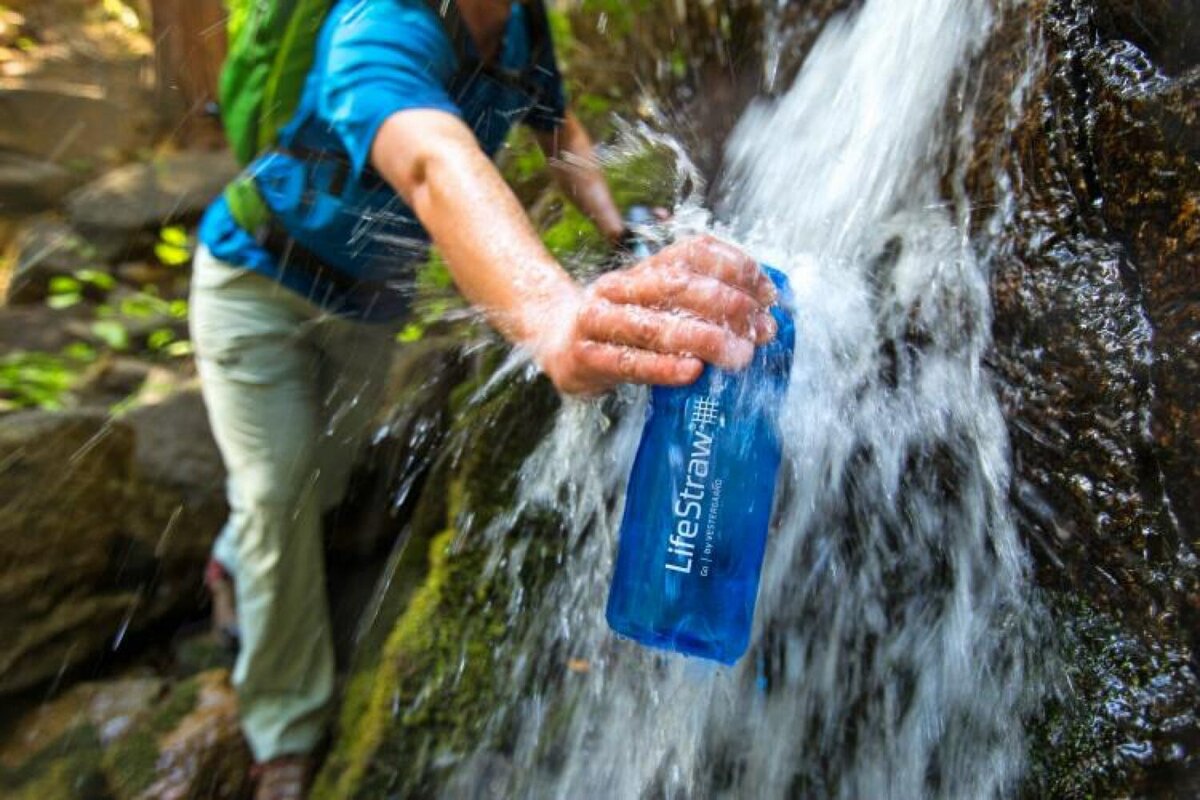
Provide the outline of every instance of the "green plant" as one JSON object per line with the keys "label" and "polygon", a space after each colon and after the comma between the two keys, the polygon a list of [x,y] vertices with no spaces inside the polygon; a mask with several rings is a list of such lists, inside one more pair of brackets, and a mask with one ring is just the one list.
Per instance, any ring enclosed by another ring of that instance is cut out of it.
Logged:
{"label": "green plant", "polygon": [[75,271],[71,276],[56,276],[51,279],[48,285],[47,305],[56,309],[64,309],[75,305],[82,301],[86,288],[90,286],[103,293],[107,293],[115,287],[116,281],[111,275],[100,270],[86,268]]}
{"label": "green plant", "polygon": [[75,343],[67,347],[59,354],[19,351],[0,358],[0,411],[35,407],[54,410],[63,408],[68,394],[84,368],[96,359],[95,349],[83,343]]}
{"label": "green plant", "polygon": [[154,249],[156,258],[165,266],[181,266],[189,262],[192,256],[191,241],[187,231],[181,226],[167,226],[160,230],[159,239]]}

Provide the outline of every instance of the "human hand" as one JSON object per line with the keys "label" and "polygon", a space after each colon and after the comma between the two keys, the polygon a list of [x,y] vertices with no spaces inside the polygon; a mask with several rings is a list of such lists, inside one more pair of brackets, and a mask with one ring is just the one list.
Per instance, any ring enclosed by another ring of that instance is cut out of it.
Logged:
{"label": "human hand", "polygon": [[538,320],[530,320],[530,329],[537,332],[533,346],[536,359],[560,391],[575,394],[594,394],[609,390],[621,382],[678,386],[693,383],[700,375],[705,362],[730,370],[740,370],[751,362],[755,347],[773,339],[777,327],[768,310],[776,295],[774,286],[755,261],[733,246],[707,235],[675,244],[626,269],[605,274],[586,287],[575,289],[571,297],[556,297],[552,308],[543,308]]}

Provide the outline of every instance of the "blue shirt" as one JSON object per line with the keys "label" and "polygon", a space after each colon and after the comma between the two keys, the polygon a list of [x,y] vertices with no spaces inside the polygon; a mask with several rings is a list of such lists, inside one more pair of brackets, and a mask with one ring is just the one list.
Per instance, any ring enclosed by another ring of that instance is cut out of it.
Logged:
{"label": "blue shirt", "polygon": [[200,225],[199,239],[218,259],[270,276],[331,312],[372,320],[394,319],[404,313],[413,281],[413,263],[426,257],[430,239],[411,210],[389,187],[364,177],[373,140],[383,122],[396,112],[412,109],[436,109],[458,116],[472,129],[483,151],[494,157],[514,124],[522,121],[538,130],[554,130],[565,116],[564,90],[551,43],[547,39],[537,64],[530,65],[533,56],[525,7],[514,2],[498,60],[500,68],[526,72],[530,91],[470,70],[474,49],[467,36],[468,63],[462,66],[443,22],[425,0],[337,0],[323,26],[298,110],[280,135],[280,149],[260,157],[248,168],[276,219],[297,242],[351,280],[327,280],[293,264],[281,264],[235,221],[223,197],[211,205]]}

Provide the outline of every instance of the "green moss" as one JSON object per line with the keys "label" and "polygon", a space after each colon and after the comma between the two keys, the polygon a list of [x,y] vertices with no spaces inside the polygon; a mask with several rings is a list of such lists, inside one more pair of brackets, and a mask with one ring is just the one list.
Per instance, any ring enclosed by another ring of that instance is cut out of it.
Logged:
{"label": "green moss", "polygon": [[103,772],[100,766],[102,753],[100,740],[94,728],[88,724],[69,731],[15,769],[0,767],[0,796],[14,800],[97,800],[108,796]]}
{"label": "green moss", "polygon": [[[313,791],[316,798],[380,797],[399,792],[401,796],[421,796],[433,792],[445,768],[479,745],[498,698],[510,655],[501,644],[514,634],[506,611],[513,587],[504,573],[481,580],[489,550],[478,534],[494,515],[509,510],[518,469],[551,420],[558,398],[544,381],[501,388],[480,401],[477,381],[468,381],[455,395],[457,449],[444,455],[439,477],[428,484],[416,515],[418,524],[404,556],[389,570],[393,584],[422,579],[418,588],[402,594],[405,603],[384,602],[396,616],[378,656],[362,658],[346,688],[334,748]],[[523,525],[514,536],[537,537],[543,528]],[[426,527],[435,517],[443,522],[435,532]],[[436,508],[436,517],[423,511]]]}
{"label": "green moss", "polygon": [[115,742],[105,751],[102,762],[112,792],[116,798],[131,798],[138,795],[153,783],[158,776],[156,767],[159,755],[159,739],[172,730],[195,708],[201,684],[197,678],[191,678],[175,686],[163,701],[129,733]]}

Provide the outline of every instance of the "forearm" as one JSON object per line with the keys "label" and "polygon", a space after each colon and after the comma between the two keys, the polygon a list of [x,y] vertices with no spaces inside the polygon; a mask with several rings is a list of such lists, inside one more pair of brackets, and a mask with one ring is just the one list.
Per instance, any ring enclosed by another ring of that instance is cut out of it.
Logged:
{"label": "forearm", "polygon": [[624,233],[624,224],[596,157],[591,139],[581,122],[569,112],[562,125],[555,132],[539,134],[539,143],[549,159],[551,172],[560,187],[578,208],[588,216],[607,239],[616,243]]}
{"label": "forearm", "polygon": [[420,111],[401,113],[384,124],[372,150],[372,161],[379,172],[402,194],[444,255],[456,284],[471,303],[484,310],[490,319],[511,341],[538,349],[537,337],[545,331],[544,316],[565,305],[580,289],[544,247],[515,196],[465,127],[449,116]]}
{"label": "forearm", "polygon": [[[444,254],[458,288],[513,342],[530,348],[538,363],[562,392],[601,392],[621,382],[681,385],[696,380],[705,360],[726,369],[741,369],[752,359],[754,346],[774,336],[774,324],[766,307],[773,301],[773,286],[753,261],[735,248],[706,236],[679,242],[636,265],[603,275],[585,289],[577,285],[543,246],[513,194],[463,123],[452,115],[429,109],[397,112],[383,124],[372,145],[371,162],[408,203]],[[606,190],[581,196],[608,228],[621,221]]]}

